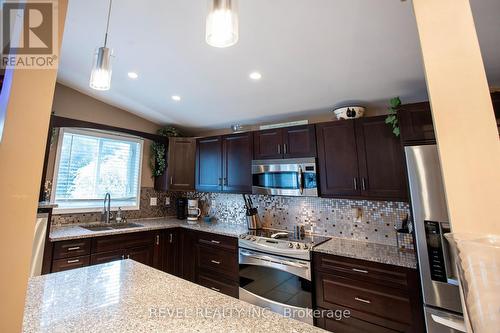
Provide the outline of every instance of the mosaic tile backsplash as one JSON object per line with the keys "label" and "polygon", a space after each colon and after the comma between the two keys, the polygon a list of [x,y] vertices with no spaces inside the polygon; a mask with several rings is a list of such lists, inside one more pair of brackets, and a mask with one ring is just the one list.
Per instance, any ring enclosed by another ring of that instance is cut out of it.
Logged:
{"label": "mosaic tile backsplash", "polygon": [[[398,242],[395,227],[400,228],[402,221],[410,212],[408,203],[402,202],[367,201],[319,198],[312,198],[252,195],[253,203],[257,208],[264,227],[293,231],[295,224],[304,225],[306,229],[318,234],[358,240],[396,246]],[[198,198],[203,214],[211,214],[217,221],[225,223],[246,224],[243,196],[235,194],[209,193],[189,192],[187,198]],[[407,243],[406,248],[411,246]],[[405,239],[405,243],[409,241]]]}
{"label": "mosaic tile backsplash", "polygon": [[[397,246],[399,241],[399,246],[408,249],[413,249],[412,235],[400,235],[398,239],[395,227],[400,228],[402,220],[411,212],[408,203],[398,202],[312,198],[255,195],[251,195],[254,204],[257,208],[264,227],[293,231],[294,226],[298,224],[315,233],[324,235],[364,241],[374,243]],[[202,215],[209,214],[219,223],[246,224],[244,203],[242,195],[236,194],[191,192],[186,193],[178,192],[158,192],[151,188],[141,188],[140,211],[124,211],[123,215],[128,219],[172,216],[176,214],[175,207],[175,200],[179,197],[198,198]],[[52,224],[59,225],[100,221],[101,213],[85,213],[81,214],[71,214],[53,215]],[[157,197],[158,206],[150,206],[150,197]],[[166,197],[170,197],[170,205],[166,207],[165,202]]]}

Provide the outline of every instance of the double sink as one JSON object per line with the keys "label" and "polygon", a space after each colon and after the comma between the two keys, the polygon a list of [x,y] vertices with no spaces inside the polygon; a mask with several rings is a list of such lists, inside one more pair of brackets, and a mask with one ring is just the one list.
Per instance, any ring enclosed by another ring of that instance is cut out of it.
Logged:
{"label": "double sink", "polygon": [[134,223],[99,223],[101,224],[97,224],[86,226],[80,226],[83,228],[92,231],[98,231],[115,230],[132,228],[139,227],[143,227],[143,225]]}

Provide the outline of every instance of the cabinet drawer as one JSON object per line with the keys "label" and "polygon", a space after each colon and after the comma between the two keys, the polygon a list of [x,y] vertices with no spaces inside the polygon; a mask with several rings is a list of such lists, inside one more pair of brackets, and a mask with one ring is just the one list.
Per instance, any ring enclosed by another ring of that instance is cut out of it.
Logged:
{"label": "cabinet drawer", "polygon": [[71,258],[54,260],[52,263],[52,267],[51,272],[57,272],[78,268],[88,266],[90,262],[90,256],[82,256],[78,257],[75,257]]}
{"label": "cabinet drawer", "polygon": [[366,313],[374,315],[404,323],[411,323],[411,306],[409,297],[399,290],[373,285],[365,282],[357,281],[342,277],[318,272],[316,276],[316,282],[319,288],[316,296],[318,305],[327,308],[335,307],[336,304]]}
{"label": "cabinet drawer", "polygon": [[337,320],[334,318],[329,318],[325,316],[316,320],[316,325],[319,327],[334,333],[357,333],[361,332],[366,333],[395,333],[399,331],[397,331],[367,322],[353,317],[344,318]]}
{"label": "cabinet drawer", "polygon": [[224,275],[232,280],[237,280],[239,272],[238,260],[236,252],[230,252],[222,250],[209,246],[199,245],[198,248],[197,259],[198,257],[198,266],[202,269],[209,269],[220,274]]}
{"label": "cabinet drawer", "polygon": [[53,259],[59,259],[73,257],[88,255],[90,252],[90,243],[91,243],[90,239],[76,239],[72,240],[57,242],[54,245]]}
{"label": "cabinet drawer", "polygon": [[125,254],[123,250],[118,250],[114,251],[106,252],[102,253],[92,254],[90,259],[91,265],[101,264],[111,262],[113,261],[125,259]]}
{"label": "cabinet drawer", "polygon": [[325,255],[314,253],[313,260],[315,269],[340,276],[350,279],[396,288],[407,289],[408,287],[407,276],[404,268],[396,268],[392,266],[360,260],[330,255]]}
{"label": "cabinet drawer", "polygon": [[238,247],[238,242],[236,238],[225,236],[209,233],[204,232],[200,232],[198,236],[198,244],[203,245],[208,245],[217,248],[228,250],[236,251]]}
{"label": "cabinet drawer", "polygon": [[218,292],[237,298],[239,297],[239,285],[237,282],[224,279],[222,279],[204,271],[199,271],[197,279],[197,283],[203,286]]}
{"label": "cabinet drawer", "polygon": [[93,238],[92,243],[92,252],[95,253],[113,251],[121,249],[131,248],[135,248],[152,245],[155,245],[156,241],[156,237],[157,233],[147,232],[141,232],[137,233],[130,233],[111,236],[106,236]]}

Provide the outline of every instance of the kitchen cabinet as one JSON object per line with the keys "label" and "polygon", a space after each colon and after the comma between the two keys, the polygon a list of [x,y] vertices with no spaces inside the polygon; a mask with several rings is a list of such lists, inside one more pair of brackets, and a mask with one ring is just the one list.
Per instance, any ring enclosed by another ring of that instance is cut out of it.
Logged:
{"label": "kitchen cabinet", "polygon": [[170,137],[167,154],[166,169],[163,175],[155,178],[155,189],[161,191],[189,191],[194,190],[195,186],[194,182],[195,176],[195,162],[196,142],[196,138]]}
{"label": "kitchen cabinet", "polygon": [[318,253],[313,253],[313,260],[316,303],[319,309],[350,311],[350,318],[339,321],[326,318],[319,318],[316,323],[320,327],[336,332],[355,332],[360,329],[367,332],[424,332],[422,307],[417,269],[413,269]]}
{"label": "kitchen cabinet", "polygon": [[[411,145],[434,144],[436,143],[432,116],[430,104],[429,102],[423,102],[421,103],[417,103],[401,105],[398,109],[397,115],[399,123],[401,135],[401,142],[405,145]],[[500,92],[491,93],[492,102],[498,129],[500,134]]]}
{"label": "kitchen cabinet", "polygon": [[222,139],[220,136],[212,137],[197,139],[196,156],[196,177],[195,175],[196,190],[203,192],[220,192],[222,188],[222,143],[221,145]]}
{"label": "kitchen cabinet", "polygon": [[199,232],[197,236],[196,255],[196,282],[201,285],[224,294],[237,298],[239,294],[239,275],[238,252],[238,242],[236,238],[204,232]]}
{"label": "kitchen cabinet", "polygon": [[253,143],[252,138],[252,132],[236,134],[198,139],[197,143],[196,166],[196,190],[205,192],[251,193],[251,167]]}
{"label": "kitchen cabinet", "polygon": [[178,246],[179,252],[179,260],[178,267],[179,277],[195,283],[196,277],[196,250],[197,232],[195,231],[181,228],[179,231],[179,242]]}
{"label": "kitchen cabinet", "polygon": [[251,193],[252,189],[252,182],[251,165],[253,153],[253,142],[251,133],[243,133],[237,134],[222,136],[222,164],[223,186],[222,190],[225,192],[238,193]]}
{"label": "kitchen cabinet", "polygon": [[340,197],[345,196],[351,197],[361,196],[361,185],[359,179],[358,156],[354,125],[354,121],[335,121],[333,122],[323,123],[316,125],[316,130],[318,149],[318,162],[321,193],[322,196]]}
{"label": "kitchen cabinet", "polygon": [[161,232],[157,231],[149,232],[140,232],[72,240],[56,242],[53,245],[53,260],[51,264],[51,272],[55,272],[64,270],[105,263],[117,260],[127,259],[131,259],[156,268],[161,268],[160,256],[161,252],[160,246]]}
{"label": "kitchen cabinet", "polygon": [[316,125],[318,145],[318,158],[321,196],[326,197],[389,200],[407,200],[407,192],[403,149],[398,138],[393,135],[391,130],[385,122],[385,116],[328,122]]}
{"label": "kitchen cabinet", "polygon": [[164,230],[162,242],[163,242],[162,251],[162,270],[170,274],[179,275],[179,271],[178,267],[179,263],[179,231],[178,227]]}
{"label": "kitchen cabinet", "polygon": [[408,200],[406,181],[405,163],[403,149],[399,139],[394,135],[385,121],[386,116],[362,118],[355,121],[357,141],[361,192],[362,197],[387,200]]}
{"label": "kitchen cabinet", "polygon": [[303,125],[301,126],[296,126],[258,131],[254,132],[254,159],[274,159],[291,158],[312,157],[316,157],[316,137],[314,125]]}

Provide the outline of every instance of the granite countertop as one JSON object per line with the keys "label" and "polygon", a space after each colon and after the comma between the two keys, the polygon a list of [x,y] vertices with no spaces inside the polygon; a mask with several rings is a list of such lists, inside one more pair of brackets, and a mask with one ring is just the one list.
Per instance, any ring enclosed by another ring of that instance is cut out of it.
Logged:
{"label": "granite countertop", "polygon": [[214,291],[130,260],[123,260],[104,264],[30,278],[28,285],[23,324],[23,332],[269,332],[324,332],[323,330],[295,320],[287,318],[264,309]]}
{"label": "granite countertop", "polygon": [[375,262],[416,269],[416,257],[414,252],[403,252],[399,251],[398,247],[394,246],[371,243],[356,240],[339,238],[333,238],[313,248],[314,252],[329,254]]}
{"label": "granite countertop", "polygon": [[[123,229],[96,231],[92,231],[84,228],[79,225],[74,224],[65,226],[52,226],[49,236],[51,241],[58,241],[93,237],[106,236],[118,234],[130,233],[171,228],[180,227],[196,230],[214,233],[227,236],[236,237],[248,231],[246,225],[225,223],[207,223],[200,221],[196,224],[189,224],[184,220],[179,220],[174,217],[167,217],[163,218],[146,219],[132,220],[128,220],[128,222],[136,223],[143,226]],[[86,225],[97,224],[95,223],[90,223]]]}

